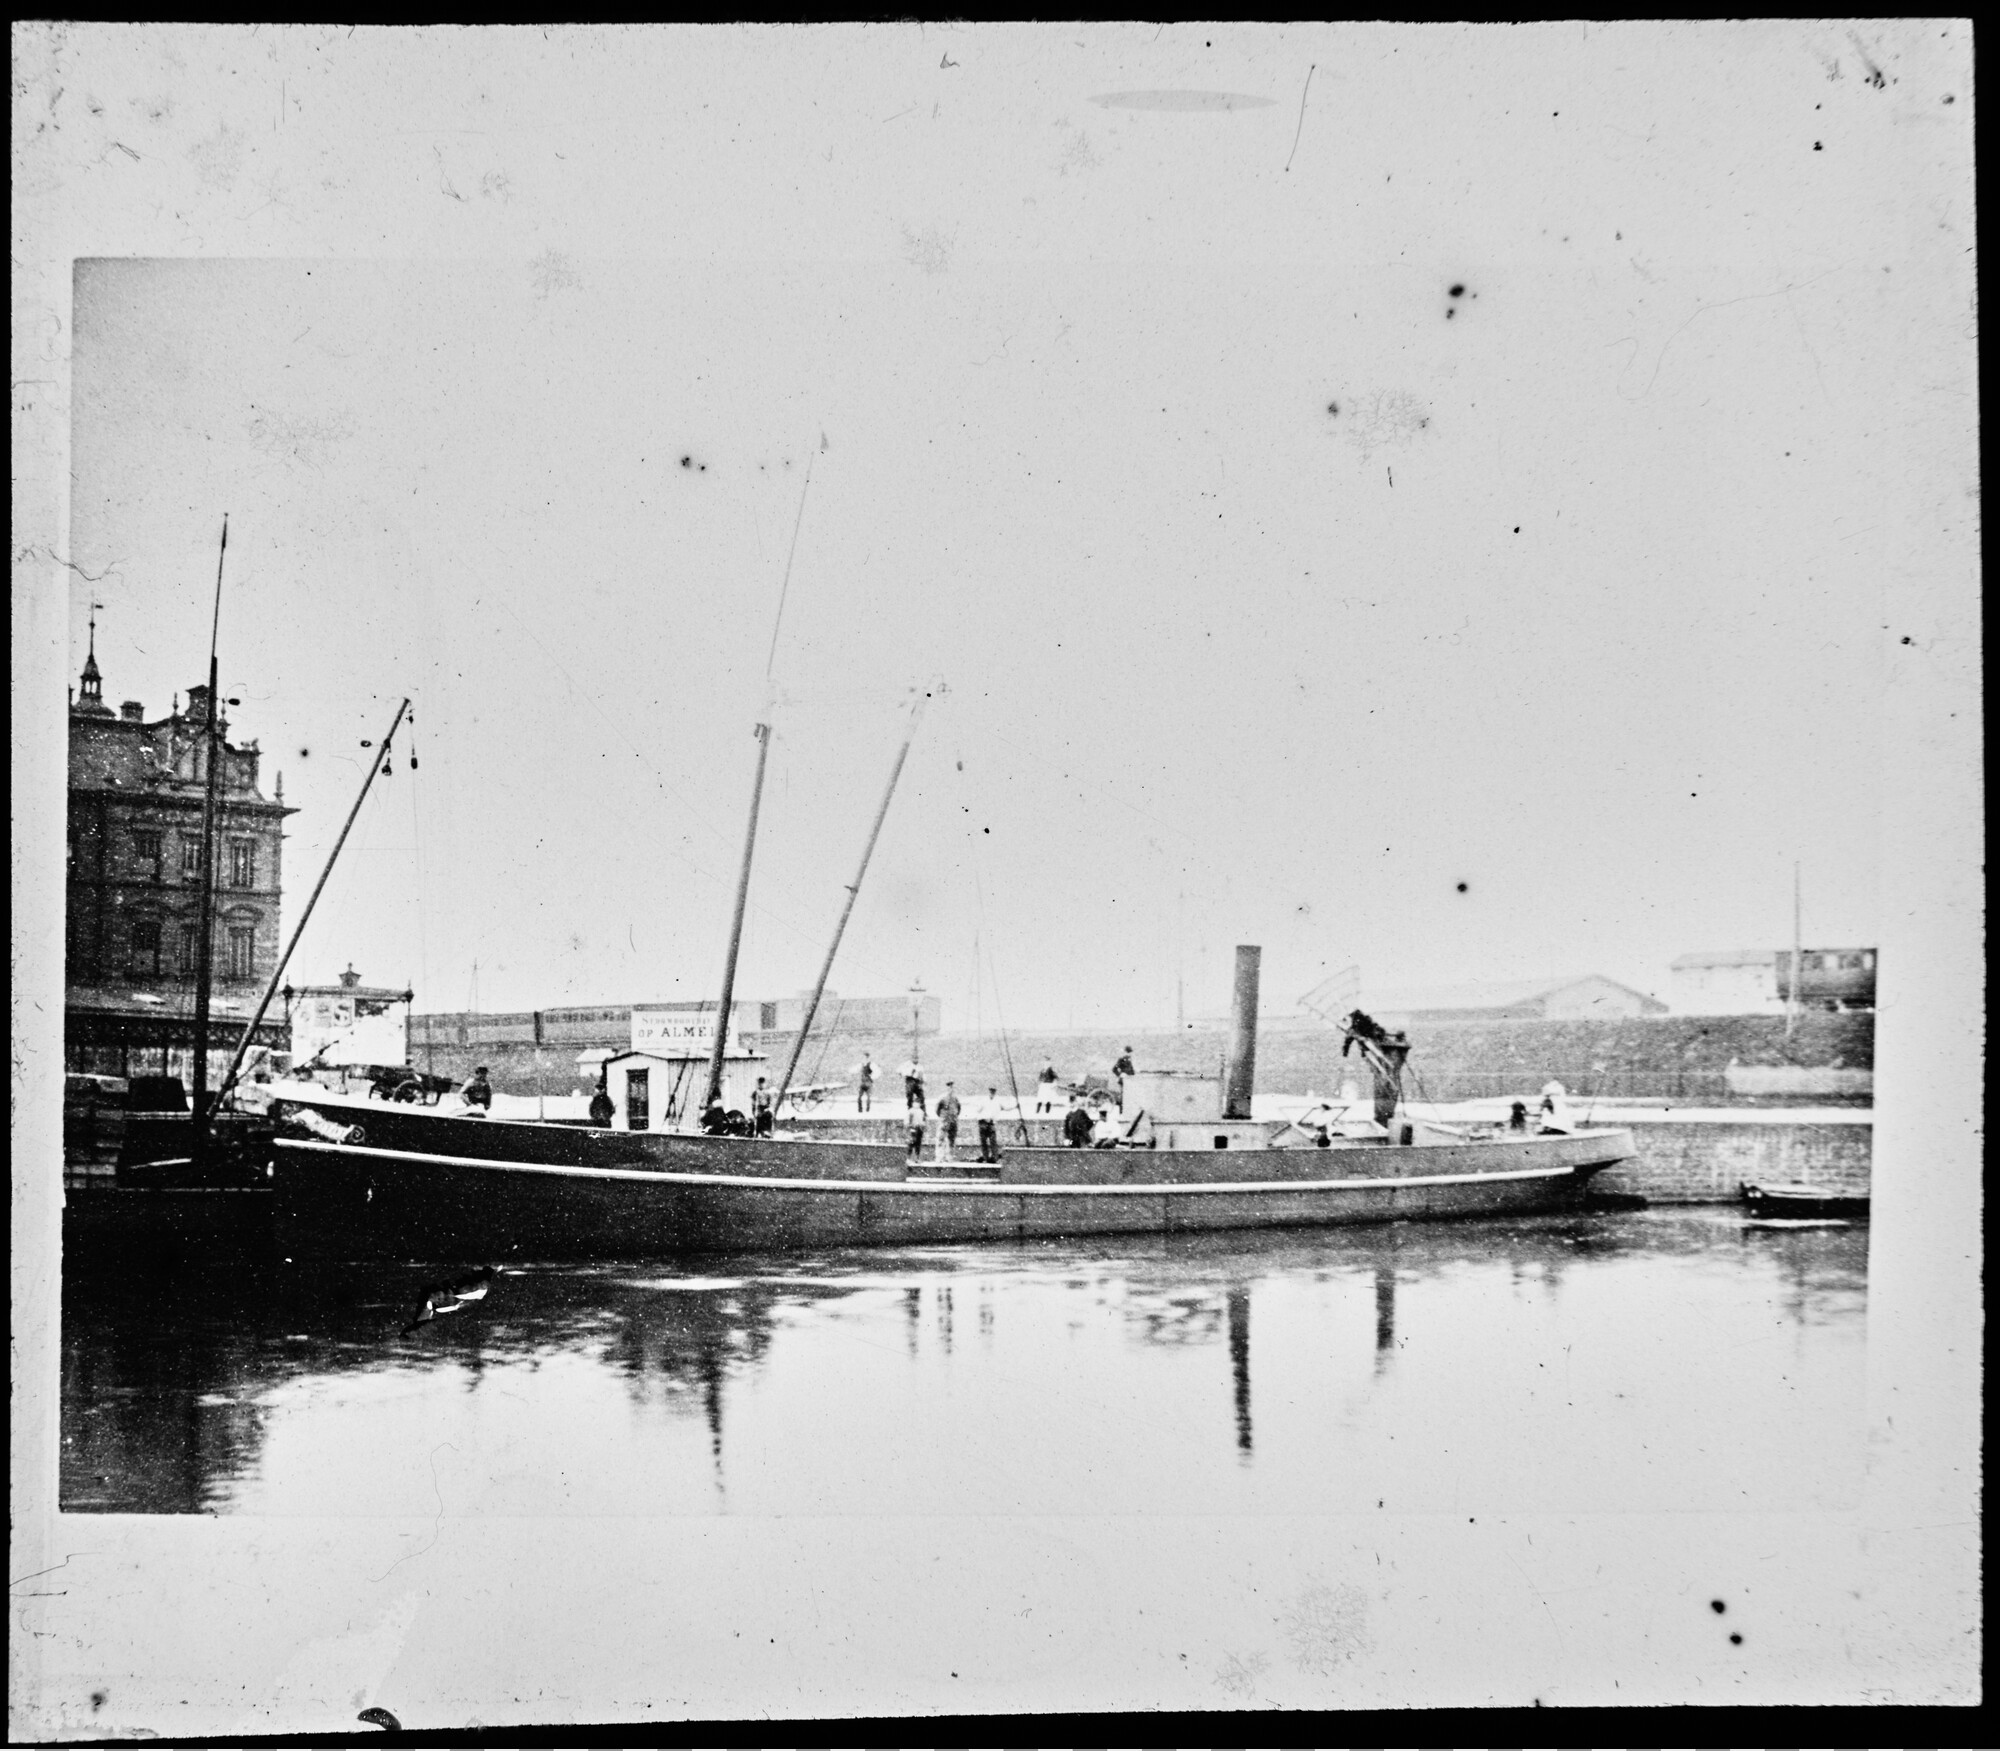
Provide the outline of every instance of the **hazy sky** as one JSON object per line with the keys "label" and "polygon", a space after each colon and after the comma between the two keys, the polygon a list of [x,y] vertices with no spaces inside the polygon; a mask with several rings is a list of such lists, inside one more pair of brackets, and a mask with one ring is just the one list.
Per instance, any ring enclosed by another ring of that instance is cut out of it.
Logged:
{"label": "hazy sky", "polygon": [[[1230,945],[1260,941],[1275,1005],[1342,965],[1409,982],[1594,970],[1657,989],[1680,951],[1783,943],[1798,859],[1810,937],[1884,949],[1869,1276],[1869,1476],[1859,1508],[1830,1517],[1659,1514],[1536,1523],[1536,1570],[1614,1586],[1570,1672],[1664,1702],[1713,1696],[1715,1651],[1631,1600],[1706,1598],[1717,1539],[1769,1566],[1760,1596],[1861,1601],[1836,1677],[1756,1630],[1732,1693],[1750,1701],[1973,1699],[1982,1119],[1977,418],[1970,23],[1962,19],[1624,25],[361,31],[26,24],[13,35],[13,648],[15,1575],[51,1574],[21,1665],[23,1719],[66,1730],[107,1680],[117,1708],[263,1729],[337,1672],[392,1673],[432,1570],[373,1566],[367,1521],[98,1518],[83,1541],[54,1517],[63,701],[96,599],[107,695],[160,709],[202,675],[216,529],[232,515],[222,672],[295,803],[289,889],[302,900],[398,697],[415,698],[420,769],[381,783],[301,953],[299,977],[411,978],[428,1006],[512,1006],[716,989],[776,603],[807,461],[814,465],[776,667],[782,705],[741,991],[783,994],[815,972],[893,753],[904,688],[942,675],[835,981],[871,993],[925,979],[954,1023],[1167,1022],[1182,966],[1194,1011],[1224,1005]],[[642,1507],[604,1546],[509,1520],[519,1570],[598,1598],[605,1569],[701,1578],[714,1624],[782,1597],[968,1624],[1081,1574],[1124,1577],[1143,1604],[1259,1585],[1298,1561],[1388,1562],[1402,1599],[1449,1592],[1509,1550],[1449,1516],[1150,1525],[1131,1516],[853,1523],[730,1518],[730,1541],[692,1543]],[[275,1614],[274,1684],[246,1694],[227,1601],[347,1567],[395,1602],[318,1640]],[[626,1637],[584,1633],[584,1658],[509,1708],[582,1719],[634,1669]],[[1162,1644],[1129,1638],[1044,1683],[1048,1706],[1083,1706]],[[1492,1627],[1521,1670],[1550,1669],[1527,1595]],[[853,1679],[891,1713],[927,1695],[893,1659]],[[749,1686],[740,1708],[812,1707],[810,1661],[782,1692]]]}
{"label": "hazy sky", "polygon": [[811,983],[887,774],[908,689],[939,681],[833,978],[838,990],[935,989],[948,1023],[1160,1025],[1225,1006],[1231,944],[1263,944],[1267,1006],[1354,962],[1381,984],[1597,971],[1662,994],[1676,953],[1788,942],[1795,859],[1812,941],[1877,942],[1883,680],[1898,637],[1883,608],[1921,398],[1972,392],[1920,356],[1939,288],[1918,270],[1950,203],[1914,199],[1906,170],[1964,122],[1961,64],[1917,31],[1769,23],[1726,29],[1329,30],[881,31],[831,79],[820,32],[498,34],[447,58],[435,37],[233,36],[226,81],[78,78],[69,121],[106,132],[101,175],[143,177],[182,222],[182,244],[75,267],[71,672],[94,599],[106,696],[160,711],[202,673],[219,522],[230,513],[222,676],[292,802],[288,903],[303,900],[398,697],[413,697],[420,768],[378,784],[292,972],[412,982],[430,1007],[490,1009],[715,993],[786,555],[812,464],[774,669],[780,699],[738,995],[784,995]]}

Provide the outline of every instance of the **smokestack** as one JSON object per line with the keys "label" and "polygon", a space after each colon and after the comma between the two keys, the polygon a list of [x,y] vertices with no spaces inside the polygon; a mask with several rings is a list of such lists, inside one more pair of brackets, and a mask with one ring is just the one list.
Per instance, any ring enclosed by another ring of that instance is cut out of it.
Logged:
{"label": "smokestack", "polygon": [[1253,945],[1238,945],[1236,951],[1231,1045],[1223,1117],[1227,1119],[1251,1119],[1255,1072],[1256,1034],[1261,948]]}

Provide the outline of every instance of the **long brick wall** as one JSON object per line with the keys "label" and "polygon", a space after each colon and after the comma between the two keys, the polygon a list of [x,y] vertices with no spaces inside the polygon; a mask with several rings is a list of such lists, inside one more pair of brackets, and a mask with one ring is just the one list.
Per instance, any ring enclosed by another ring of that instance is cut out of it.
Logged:
{"label": "long brick wall", "polygon": [[[1872,1013],[1805,1015],[1787,1042],[1782,1017],[1655,1017],[1597,1021],[1431,1023],[1412,1027],[1414,1092],[1439,1101],[1533,1091],[1553,1077],[1584,1098],[1665,1098],[1711,1105],[1757,1104],[1730,1091],[1723,1071],[1728,1062],[1866,1068],[1874,1061]],[[993,1084],[1008,1092],[1007,1056],[1025,1094],[1046,1060],[1067,1079],[1103,1074],[1128,1043],[1141,1069],[1217,1071],[1228,1046],[1222,1028],[1121,1032],[1025,1033],[1007,1039],[952,1032],[925,1036],[920,1046],[930,1088],[951,1079],[964,1091]],[[1353,1069],[1332,1029],[1266,1028],[1258,1043],[1257,1088],[1271,1094],[1331,1093]],[[909,1056],[909,1035],[844,1031],[811,1039],[796,1076],[800,1082],[852,1082],[864,1052],[873,1054],[881,1088]],[[535,1053],[531,1046],[440,1047],[433,1056],[436,1071],[463,1080],[477,1063],[488,1064],[497,1087],[508,1093],[535,1093]],[[548,1091],[564,1093],[582,1083],[573,1042],[544,1048]],[[771,1032],[751,1039],[775,1059],[774,1076],[790,1052],[791,1035]],[[433,1057],[419,1045],[412,1053],[416,1068],[431,1069]],[[600,1042],[622,1049],[625,1035]]]}
{"label": "long brick wall", "polygon": [[1631,1125],[1638,1152],[1633,1160],[1601,1172],[1593,1183],[1598,1192],[1641,1195],[1654,1203],[1702,1203],[1734,1201],[1744,1183],[1792,1182],[1810,1184],[1846,1196],[1869,1195],[1872,1173],[1872,1125],[1861,1123],[1781,1123],[1649,1122]]}

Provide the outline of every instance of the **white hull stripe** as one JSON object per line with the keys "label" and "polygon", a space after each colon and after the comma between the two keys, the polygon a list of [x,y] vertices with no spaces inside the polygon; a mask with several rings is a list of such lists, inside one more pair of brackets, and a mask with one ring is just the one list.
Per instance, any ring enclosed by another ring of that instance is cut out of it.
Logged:
{"label": "white hull stripe", "polygon": [[1301,1181],[1189,1182],[1088,1185],[1045,1185],[974,1182],[955,1184],[805,1179],[534,1164],[282,1139],[276,1145],[282,1150],[379,1159],[588,1180],[615,1180],[738,1190],[937,1197],[1134,1197],[1389,1190],[1401,1187],[1450,1186],[1565,1177],[1592,1163],[1563,1163],[1546,1167],[1446,1175],[1390,1176]]}

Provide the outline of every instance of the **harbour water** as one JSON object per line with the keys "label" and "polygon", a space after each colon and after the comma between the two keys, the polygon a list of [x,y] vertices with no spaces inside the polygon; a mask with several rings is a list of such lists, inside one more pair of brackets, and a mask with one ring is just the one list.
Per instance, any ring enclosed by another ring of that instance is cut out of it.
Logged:
{"label": "harbour water", "polygon": [[413,1267],[70,1272],[62,1297],[61,1504],[70,1513],[452,1516],[1270,1515],[1344,1513],[1648,1513],[1841,1509],[1858,1500],[1863,1462],[1866,1225],[1760,1224],[1716,1208],[1296,1232],[511,1269],[452,1312],[416,1319],[437,1274]]}

